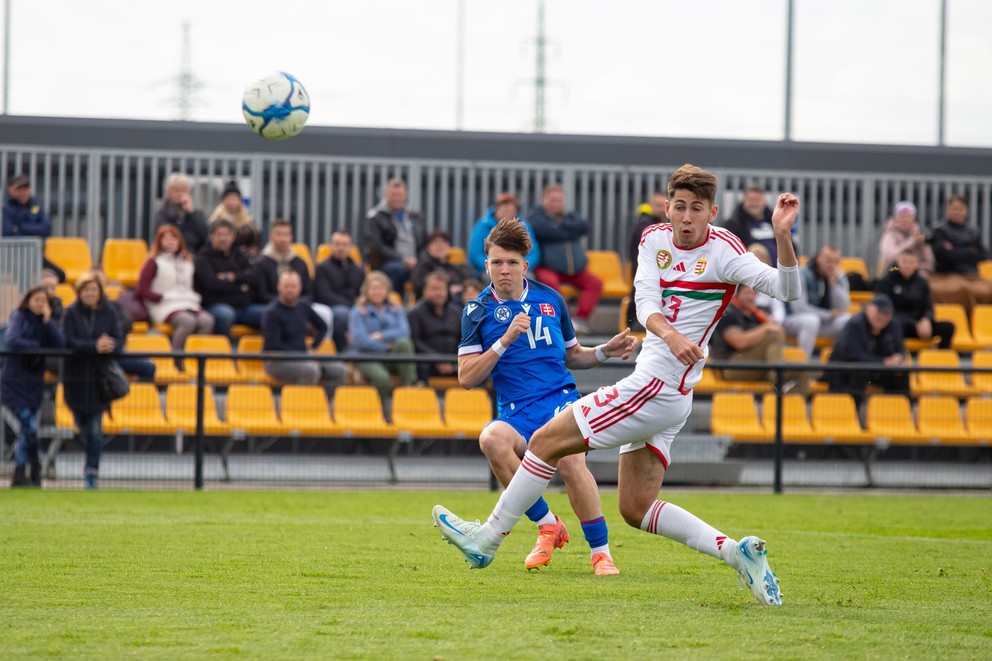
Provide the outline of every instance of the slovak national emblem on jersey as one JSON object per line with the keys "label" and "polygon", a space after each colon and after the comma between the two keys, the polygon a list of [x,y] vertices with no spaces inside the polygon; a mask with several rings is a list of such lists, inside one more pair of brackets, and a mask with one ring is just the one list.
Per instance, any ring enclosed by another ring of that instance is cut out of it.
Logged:
{"label": "slovak national emblem on jersey", "polygon": [[669,268],[672,263],[672,256],[670,252],[666,250],[659,250],[656,254],[656,259],[659,269],[663,270]]}
{"label": "slovak national emblem on jersey", "polygon": [[554,317],[555,315],[555,311],[553,305],[546,303],[541,303],[540,308],[541,314]]}
{"label": "slovak national emblem on jersey", "polygon": [[696,262],[693,273],[697,276],[702,275],[705,270],[707,266],[707,259],[704,255]]}
{"label": "slovak national emblem on jersey", "polygon": [[497,321],[501,323],[505,323],[509,321],[511,317],[511,313],[510,309],[506,306],[501,305],[496,308],[494,312],[494,317]]}

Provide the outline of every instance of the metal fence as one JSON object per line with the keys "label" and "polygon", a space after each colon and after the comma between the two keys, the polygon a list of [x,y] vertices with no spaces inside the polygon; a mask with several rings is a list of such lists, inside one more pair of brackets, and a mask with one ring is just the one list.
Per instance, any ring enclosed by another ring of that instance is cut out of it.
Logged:
{"label": "metal fence", "polygon": [[22,293],[40,282],[42,263],[42,240],[37,237],[12,238],[6,237],[0,240],[0,325],[9,317],[11,312],[19,304]]}
{"label": "metal fence", "polygon": [[[653,167],[606,165],[591,163],[550,163],[362,158],[219,153],[94,149],[0,144],[0,172],[7,177],[22,171],[31,175],[35,193],[52,216],[55,235],[86,237],[95,254],[106,237],[149,239],[152,217],[161,203],[163,182],[170,172],[181,171],[193,177],[195,204],[208,214],[219,201],[225,180],[237,180],[255,217],[265,229],[277,215],[287,217],[294,223],[296,240],[312,246],[328,241],[332,230],[345,229],[360,237],[360,224],[387,179],[400,176],[409,183],[411,208],[423,210],[429,226],[449,231],[455,245],[466,246],[472,226],[499,192],[510,189],[520,197],[523,212],[537,204],[543,185],[557,181],[564,185],[569,206],[593,221],[588,247],[621,251],[635,210],[655,189],[663,189],[676,164]],[[903,175],[716,168],[721,180],[723,216],[729,214],[744,188],[755,183],[772,193],[791,191],[798,194],[803,205],[796,229],[801,252],[810,253],[823,242],[836,243],[847,256],[862,256],[871,267],[876,258],[877,238],[896,201],[907,199],[918,205],[920,222],[928,229],[938,223],[949,195],[963,193],[971,201],[971,216],[988,244],[992,230],[992,176]]]}

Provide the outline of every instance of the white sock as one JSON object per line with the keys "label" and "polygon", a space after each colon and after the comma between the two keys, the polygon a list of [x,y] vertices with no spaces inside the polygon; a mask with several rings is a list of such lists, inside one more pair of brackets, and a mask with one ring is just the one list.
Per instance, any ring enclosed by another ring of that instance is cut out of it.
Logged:
{"label": "white sock", "polygon": [[525,454],[518,469],[510,483],[500,497],[494,510],[482,528],[483,536],[481,541],[482,550],[489,553],[495,552],[503,541],[526,511],[542,494],[553,476],[556,469],[544,462],[528,450]]}
{"label": "white sock", "polygon": [[609,544],[596,547],[592,547],[590,550],[590,559],[594,556],[599,553],[604,553],[609,556],[612,557],[610,550]]}
{"label": "white sock", "polygon": [[535,523],[540,526],[543,525],[553,524],[558,520],[555,514],[549,510],[549,512],[542,518]]}
{"label": "white sock", "polygon": [[731,564],[732,551],[736,546],[736,542],[686,510],[665,501],[655,501],[646,514],[641,524],[641,529],[647,532],[663,536],[686,545],[695,550],[707,554]]}

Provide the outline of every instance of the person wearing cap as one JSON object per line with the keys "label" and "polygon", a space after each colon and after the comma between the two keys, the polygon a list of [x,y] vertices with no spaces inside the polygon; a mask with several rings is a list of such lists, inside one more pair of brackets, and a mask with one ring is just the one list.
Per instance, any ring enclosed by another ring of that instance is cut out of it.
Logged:
{"label": "person wearing cap", "polygon": [[[894,306],[891,298],[884,294],[878,293],[865,305],[863,310],[851,318],[838,335],[828,363],[863,363],[890,366],[900,366],[906,363],[906,352],[902,333],[898,324],[894,322]],[[860,398],[864,393],[868,385],[878,386],[887,392],[909,394],[909,374],[905,372],[884,372],[858,371],[853,370],[827,370],[826,379],[831,391],[848,392]]]}
{"label": "person wearing cap", "polygon": [[969,208],[967,199],[961,195],[951,195],[946,207],[946,221],[934,229],[930,241],[936,261],[935,271],[930,280],[931,292],[935,303],[961,304],[969,315],[975,305],[992,303],[992,281],[981,278],[978,273],[978,263],[989,258],[989,251],[983,243],[980,229],[967,223]]}
{"label": "person wearing cap", "polygon": [[209,216],[209,223],[222,219],[230,221],[235,227],[237,234],[234,245],[253,258],[258,254],[262,245],[261,233],[253,218],[244,203],[243,194],[234,180],[227,182],[223,190],[221,201]]}
{"label": "person wearing cap", "polygon": [[531,226],[525,219],[519,216],[519,202],[516,196],[508,192],[503,192],[496,197],[492,206],[488,208],[486,214],[477,220],[470,237],[468,252],[469,263],[475,269],[477,273],[487,278],[485,240],[501,218],[508,217],[517,217],[519,221],[525,225],[531,240],[532,249],[527,256],[527,261],[532,272],[541,262],[541,254],[539,244]]}
{"label": "person wearing cap", "polygon": [[405,285],[417,263],[420,251],[424,248],[426,235],[425,225],[421,213],[407,209],[408,193],[406,183],[401,179],[395,178],[388,181],[383,192],[383,197],[377,205],[369,210],[363,224],[363,242],[366,261],[371,269],[385,272],[392,282],[393,290],[403,295]]}
{"label": "person wearing cap", "polygon": [[939,338],[939,348],[946,349],[951,347],[955,326],[952,322],[935,320],[932,298],[928,282],[920,273],[918,253],[914,247],[907,247],[898,256],[894,266],[890,268],[884,276],[876,281],[875,290],[890,297],[893,301],[895,320],[905,337],[929,340],[935,337]]}
{"label": "person wearing cap", "polygon": [[187,175],[177,172],[173,172],[166,179],[164,191],[166,198],[162,206],[156,213],[154,219],[154,231],[166,224],[176,225],[182,233],[186,247],[192,254],[196,254],[207,243],[208,235],[208,225],[203,212],[195,208],[191,192],[191,179]]}
{"label": "person wearing cap", "polygon": [[914,204],[908,201],[902,201],[895,204],[893,217],[888,220],[880,238],[877,271],[876,276],[883,278],[896,261],[900,254],[907,250],[911,250],[916,254],[919,266],[917,271],[921,278],[928,279],[933,272],[935,265],[933,252],[917,221],[917,210]]}
{"label": "person wearing cap", "polygon": [[463,268],[450,262],[451,239],[449,234],[437,228],[428,236],[426,245],[410,278],[416,299],[422,297],[426,279],[429,274],[439,271],[447,273],[449,281],[449,295],[452,300],[460,304],[461,300],[462,282],[468,275]]}
{"label": "person wearing cap", "polygon": [[[21,237],[36,236],[43,240],[51,235],[52,229],[51,222],[40,203],[31,193],[30,178],[24,174],[19,174],[9,179],[7,193],[3,209],[2,226],[2,237]],[[60,282],[65,282],[65,275],[63,270],[42,255],[43,268],[52,270],[58,277]]]}

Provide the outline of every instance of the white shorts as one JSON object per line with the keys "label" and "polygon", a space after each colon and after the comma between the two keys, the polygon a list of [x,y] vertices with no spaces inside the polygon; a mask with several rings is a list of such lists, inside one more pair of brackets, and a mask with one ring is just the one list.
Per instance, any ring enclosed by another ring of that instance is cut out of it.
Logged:
{"label": "white shorts", "polygon": [[571,409],[588,447],[593,450],[620,447],[621,454],[647,447],[659,455],[666,469],[671,463],[670,449],[673,439],[687,421],[692,405],[692,392],[683,395],[677,388],[664,384],[660,379],[636,371],[611,387],[607,386],[578,400]]}

